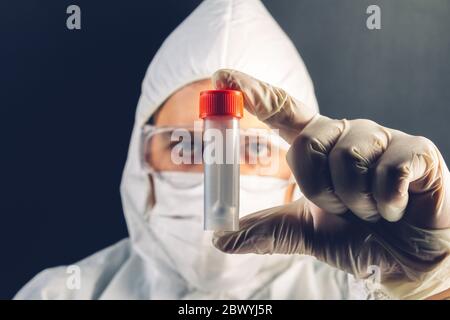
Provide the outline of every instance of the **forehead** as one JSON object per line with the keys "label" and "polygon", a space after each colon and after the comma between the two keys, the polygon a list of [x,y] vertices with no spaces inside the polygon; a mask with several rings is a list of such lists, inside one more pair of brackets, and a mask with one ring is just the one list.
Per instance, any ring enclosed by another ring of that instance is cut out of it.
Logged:
{"label": "forehead", "polygon": [[[177,91],[168,98],[164,104],[160,107],[156,116],[155,117],[155,124],[158,126],[192,126],[194,122],[199,120],[199,95],[201,91],[213,89],[211,82],[208,78],[204,80],[198,81],[185,86]],[[240,119],[240,126],[243,128],[269,128],[246,110],[245,109],[243,118]]]}

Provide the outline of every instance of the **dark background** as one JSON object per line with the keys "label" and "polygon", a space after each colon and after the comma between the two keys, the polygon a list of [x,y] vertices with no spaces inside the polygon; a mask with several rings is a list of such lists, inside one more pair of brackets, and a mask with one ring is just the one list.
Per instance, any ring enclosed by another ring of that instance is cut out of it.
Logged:
{"label": "dark background", "polygon": [[[164,39],[201,1],[174,0],[154,1],[108,1],[18,0],[0,2],[0,162],[2,171],[0,181],[0,298],[9,298],[36,273],[47,267],[72,263],[127,236],[120,200],[119,187],[142,78],[151,59]],[[313,79],[322,114],[332,117],[369,118],[387,126],[415,134],[427,136],[437,144],[446,159],[450,162],[450,144],[448,133],[450,90],[450,0],[338,0],[265,0],[265,4],[293,40],[300,51]],[[82,31],[69,31],[66,27],[66,7],[71,4],[80,5],[82,13]],[[371,4],[379,4],[382,14],[382,30],[370,31],[366,28],[366,7]]]}

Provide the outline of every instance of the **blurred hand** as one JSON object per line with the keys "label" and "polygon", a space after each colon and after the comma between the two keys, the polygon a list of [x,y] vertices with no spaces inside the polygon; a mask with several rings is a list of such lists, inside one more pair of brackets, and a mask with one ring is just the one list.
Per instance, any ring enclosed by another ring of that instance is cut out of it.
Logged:
{"label": "blurred hand", "polygon": [[224,252],[238,254],[248,253],[269,254],[276,253],[313,255],[321,261],[362,278],[370,276],[371,265],[380,269],[382,291],[393,298],[424,298],[450,288],[450,174],[438,149],[430,140],[384,127],[370,120],[335,120],[317,114],[282,90],[234,70],[223,69],[216,72],[213,77],[213,85],[219,89],[233,89],[243,91],[246,109],[273,128],[279,129],[280,135],[291,144],[287,160],[301,190],[306,197],[286,205],[261,211],[247,216],[240,220],[240,231],[215,233],[214,245]]}

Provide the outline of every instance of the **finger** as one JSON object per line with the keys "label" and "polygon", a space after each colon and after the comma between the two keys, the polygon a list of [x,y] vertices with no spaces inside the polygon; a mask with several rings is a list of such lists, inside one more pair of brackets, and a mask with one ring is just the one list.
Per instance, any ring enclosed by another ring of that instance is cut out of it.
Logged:
{"label": "finger", "polygon": [[304,209],[304,198],[287,205],[268,209],[246,216],[240,220],[240,230],[233,232],[217,232],[214,234],[213,243],[215,247],[224,252],[234,254],[244,254],[248,253],[265,254],[272,254],[277,253],[284,254],[303,253],[310,252],[312,246],[311,242],[313,230],[313,220],[304,213],[309,211]]}
{"label": "finger", "polygon": [[300,188],[305,197],[319,207],[331,213],[342,213],[348,210],[341,200],[337,197],[332,183],[329,165],[329,153],[337,142],[344,130],[344,121],[338,120],[332,120],[326,117],[319,117],[313,119],[310,123],[296,138],[293,142],[287,156],[287,161]]}
{"label": "finger", "polygon": [[352,215],[351,219],[356,219],[355,223],[347,223],[344,215],[331,215],[318,208],[313,212],[310,201],[302,198],[290,204],[261,211],[245,217],[240,220],[240,230],[233,232],[216,232],[212,240],[215,247],[223,252],[231,254],[305,254],[314,256],[318,259],[342,270],[356,274],[361,274],[357,271],[364,268],[375,258],[371,252],[372,242],[366,242],[366,252],[361,251],[360,245],[368,236],[368,230],[361,224],[361,220]]}
{"label": "finger", "polygon": [[433,212],[438,204],[437,197],[428,197],[433,203],[427,203],[424,199],[430,195],[430,192],[439,190],[440,174],[440,158],[436,148],[432,142],[425,138],[421,137],[411,136],[394,130],[394,137],[388,148],[382,156],[375,170],[374,183],[374,197],[377,203],[378,209],[382,217],[389,221],[398,221],[403,215],[408,204],[409,197],[417,195],[424,200],[422,206],[416,207],[411,204],[411,211],[421,211],[423,214]]}
{"label": "finger", "polygon": [[372,121],[363,119],[359,119],[351,121],[351,130],[346,129],[330,153],[329,162],[332,181],[336,194],[346,207],[363,220],[374,222],[380,218],[378,212],[377,205],[372,194],[371,169],[387,147],[391,138],[390,132],[385,128]]}
{"label": "finger", "polygon": [[230,89],[242,91],[244,94],[244,100],[246,109],[271,127],[280,130],[280,134],[284,139],[290,143],[294,139],[313,117],[317,112],[311,108],[309,108],[289,95],[288,93],[283,90],[256,79],[244,73],[235,70],[227,69],[221,69],[214,73],[212,80],[214,87],[218,89]]}

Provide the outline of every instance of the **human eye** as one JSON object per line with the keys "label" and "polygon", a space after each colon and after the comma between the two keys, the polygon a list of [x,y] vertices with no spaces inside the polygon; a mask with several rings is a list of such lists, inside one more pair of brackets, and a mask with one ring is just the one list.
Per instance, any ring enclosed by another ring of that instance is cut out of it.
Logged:
{"label": "human eye", "polygon": [[247,147],[249,155],[251,155],[259,157],[267,154],[269,149],[267,145],[268,144],[262,143],[258,141],[259,142],[253,142],[248,144]]}
{"label": "human eye", "polygon": [[202,155],[202,139],[195,139],[193,132],[190,132],[178,137],[178,139],[174,139],[169,143],[168,148],[175,151],[182,156],[194,159],[201,159]]}
{"label": "human eye", "polygon": [[179,140],[175,140],[171,141],[170,142],[168,146],[169,149],[172,149],[176,147],[185,151],[185,152],[188,151],[190,152],[191,146],[191,142],[181,138]]}
{"label": "human eye", "polygon": [[246,142],[245,147],[245,156],[247,164],[257,164],[264,161],[269,158],[271,154],[272,148],[269,142],[263,138],[259,137],[255,139],[250,139]]}

